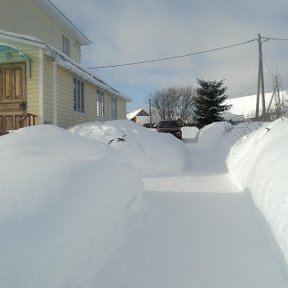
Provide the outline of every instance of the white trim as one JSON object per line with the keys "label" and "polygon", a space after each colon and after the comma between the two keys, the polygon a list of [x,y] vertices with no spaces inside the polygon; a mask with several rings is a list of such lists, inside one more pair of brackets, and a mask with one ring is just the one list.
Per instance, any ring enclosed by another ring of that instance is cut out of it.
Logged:
{"label": "white trim", "polygon": [[68,58],[63,54],[61,52],[61,54],[56,50],[51,47],[51,49],[61,56],[63,56],[62,58],[58,57],[57,60],[58,65],[69,71],[73,73],[79,78],[89,82],[99,88],[118,98],[122,98],[123,99],[127,102],[132,102],[132,99],[116,90],[102,80],[88,72],[78,64],[75,63]]}
{"label": "white trim", "polygon": [[43,48],[43,50],[46,46],[45,43],[38,39],[34,37],[27,35],[19,34],[5,31],[0,29],[0,38],[3,38],[7,40],[10,40],[19,42],[23,44],[29,45],[34,47]]}
{"label": "white trim", "polygon": [[57,64],[54,60],[54,62],[52,62],[52,70],[53,76],[52,74],[53,88],[52,86],[53,90],[53,124],[57,126],[58,124],[58,112],[57,89]]}
{"label": "white trim", "polygon": [[44,90],[44,61],[43,50],[41,49],[39,49],[39,124],[42,125],[44,124]]}

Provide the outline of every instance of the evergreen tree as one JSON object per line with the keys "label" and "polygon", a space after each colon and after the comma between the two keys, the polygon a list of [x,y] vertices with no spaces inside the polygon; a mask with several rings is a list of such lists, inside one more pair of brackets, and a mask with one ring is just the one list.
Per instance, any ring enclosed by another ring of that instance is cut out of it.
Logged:
{"label": "evergreen tree", "polygon": [[216,122],[223,121],[223,118],[221,116],[222,112],[226,111],[226,110],[230,109],[231,105],[227,105],[222,103],[229,97],[225,93],[228,87],[223,87],[224,80],[218,81],[205,81],[197,78],[197,82],[199,86],[196,90],[197,94],[194,98],[194,122],[196,126],[200,129],[206,125]]}

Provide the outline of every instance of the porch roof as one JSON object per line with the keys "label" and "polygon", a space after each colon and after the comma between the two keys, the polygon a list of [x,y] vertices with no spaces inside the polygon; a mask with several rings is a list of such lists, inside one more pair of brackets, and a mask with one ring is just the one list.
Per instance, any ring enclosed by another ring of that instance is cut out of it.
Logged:
{"label": "porch roof", "polygon": [[12,55],[16,53],[16,57],[17,56],[22,58],[27,62],[32,62],[32,60],[29,56],[18,49],[14,47],[6,45],[0,44],[0,53],[3,54],[4,54],[6,60],[10,60],[14,55]]}
{"label": "porch roof", "polygon": [[0,63],[10,62],[11,60],[15,60],[24,59],[25,61],[25,62],[29,63],[29,64],[30,78],[31,76],[31,66],[32,60],[27,54],[16,48],[15,47],[3,44],[0,43]]}

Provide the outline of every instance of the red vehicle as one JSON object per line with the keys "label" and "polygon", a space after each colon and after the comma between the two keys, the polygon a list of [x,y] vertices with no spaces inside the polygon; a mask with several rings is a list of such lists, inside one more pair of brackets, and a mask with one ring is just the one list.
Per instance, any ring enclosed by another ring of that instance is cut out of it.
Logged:
{"label": "red vehicle", "polygon": [[157,128],[157,132],[164,133],[170,133],[172,134],[179,139],[182,140],[182,132],[180,127],[177,121],[175,120],[161,120],[158,125]]}

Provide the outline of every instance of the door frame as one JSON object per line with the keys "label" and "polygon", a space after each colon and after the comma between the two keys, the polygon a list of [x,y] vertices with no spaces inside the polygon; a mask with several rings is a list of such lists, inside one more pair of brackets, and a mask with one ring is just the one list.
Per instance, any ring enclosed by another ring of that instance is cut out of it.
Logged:
{"label": "door frame", "polygon": [[[20,124],[19,121],[22,115],[27,112],[27,75],[26,68],[27,70],[26,62],[20,62],[0,63],[0,80],[0,96],[2,99],[0,97],[0,131],[5,132],[8,130],[12,130],[20,128]],[[12,78],[8,80],[10,82],[4,83],[5,80],[3,72],[6,69],[12,69],[11,75],[8,75]],[[18,83],[17,82],[17,76],[15,73],[16,69],[21,71],[21,78],[20,83],[21,87],[17,87]],[[9,89],[10,93],[12,93],[10,96],[11,99],[6,99],[7,95],[5,89]],[[17,98],[17,89],[20,89],[21,98]],[[12,86],[10,88],[6,86],[7,84]]]}

